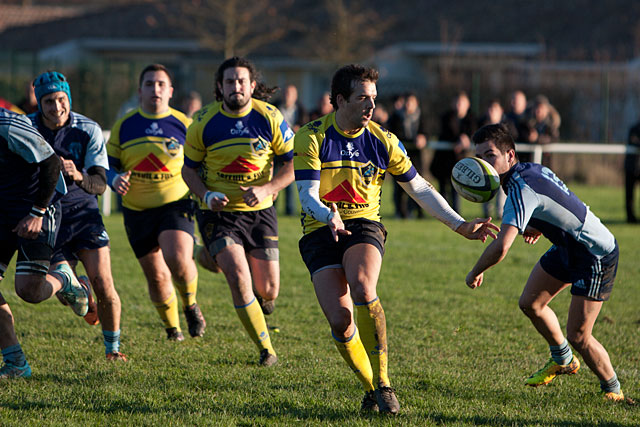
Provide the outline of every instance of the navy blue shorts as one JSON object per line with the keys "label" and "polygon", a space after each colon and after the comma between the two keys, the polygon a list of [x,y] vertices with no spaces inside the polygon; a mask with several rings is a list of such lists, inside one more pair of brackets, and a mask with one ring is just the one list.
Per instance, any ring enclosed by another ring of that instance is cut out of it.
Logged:
{"label": "navy blue shorts", "polygon": [[37,238],[33,240],[22,238],[12,231],[21,219],[9,218],[0,214],[0,277],[4,277],[6,269],[17,249],[18,253],[16,268],[16,275],[26,275],[35,274],[43,276],[47,274],[61,218],[59,202],[48,207],[43,217],[42,228]]}
{"label": "navy blue shorts", "polygon": [[78,206],[78,208],[65,209],[62,216],[62,220],[56,241],[54,254],[52,258],[52,264],[65,260],[70,262],[78,260],[78,251],[86,249],[90,250],[101,248],[109,245],[109,237],[103,223],[99,209],[87,209],[83,206]]}
{"label": "navy blue shorts", "polygon": [[367,243],[375,246],[383,257],[385,248],[384,247],[386,240],[387,232],[384,226],[378,222],[366,219],[352,219],[344,221],[345,229],[351,231],[352,234],[347,236],[341,235],[338,242],[335,241],[328,226],[324,226],[302,237],[299,242],[299,249],[302,257],[311,275],[324,268],[342,267],[342,261],[345,251],[355,245],[361,243]]}
{"label": "navy blue shorts", "polygon": [[[272,206],[263,210],[227,212],[223,211],[197,210],[197,217],[199,228],[206,248],[213,257],[225,247],[234,244],[241,244],[247,253],[252,251],[252,255],[265,260],[278,260],[279,253],[278,246],[278,229],[276,208]],[[260,250],[256,254],[255,250]]]}
{"label": "navy blue shorts", "polygon": [[194,202],[189,199],[182,199],[157,208],[148,209],[141,211],[136,211],[123,207],[123,214],[125,229],[131,246],[137,258],[143,257],[159,246],[158,239],[159,234],[163,231],[170,230],[177,230],[184,231],[193,236],[195,228],[194,215]]}
{"label": "navy blue shorts", "polygon": [[572,295],[584,296],[597,301],[605,301],[609,299],[617,271],[619,256],[619,250],[617,241],[614,250],[609,254],[601,258],[597,258],[586,249],[568,248],[554,245],[541,257],[540,264],[544,271],[562,282],[572,284],[571,291]]}

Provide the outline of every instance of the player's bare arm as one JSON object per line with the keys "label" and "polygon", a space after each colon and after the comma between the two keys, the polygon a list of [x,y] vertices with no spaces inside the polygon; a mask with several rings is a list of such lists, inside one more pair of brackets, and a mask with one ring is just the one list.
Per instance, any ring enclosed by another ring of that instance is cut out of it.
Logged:
{"label": "player's bare arm", "polygon": [[515,226],[509,225],[504,225],[499,232],[495,240],[489,244],[472,269],[468,274],[466,278],[466,283],[472,290],[482,284],[484,271],[497,264],[505,257],[518,234],[518,230]]}
{"label": "player's bare arm", "polygon": [[488,237],[496,239],[496,232],[500,232],[500,228],[491,222],[491,217],[487,218],[477,218],[470,222],[465,222],[458,227],[455,231],[470,240],[479,240],[484,243]]}
{"label": "player's bare arm", "polygon": [[129,179],[131,175],[131,170],[121,174],[116,175],[113,180],[111,185],[115,192],[120,195],[125,195],[129,191],[130,185]]}
{"label": "player's bare arm", "polygon": [[209,190],[203,182],[196,169],[183,165],[182,172],[182,176],[190,191],[205,202],[211,211],[220,211],[228,204],[229,200],[225,194]]}
{"label": "player's bare arm", "polygon": [[528,226],[527,226],[523,234],[523,238],[525,242],[525,243],[533,245],[534,244],[538,241],[542,234],[540,231],[532,227]]}

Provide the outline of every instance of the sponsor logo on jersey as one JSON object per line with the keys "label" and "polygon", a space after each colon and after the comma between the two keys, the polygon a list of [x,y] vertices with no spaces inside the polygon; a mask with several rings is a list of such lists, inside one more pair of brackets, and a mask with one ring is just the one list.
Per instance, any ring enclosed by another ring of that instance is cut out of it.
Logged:
{"label": "sponsor logo on jersey", "polygon": [[258,166],[254,165],[247,160],[240,156],[238,156],[233,162],[221,169],[221,172],[230,173],[248,173],[257,171],[260,169]]}
{"label": "sponsor logo on jersey", "polygon": [[307,124],[307,126],[312,132],[317,133],[319,132],[319,127],[321,126],[322,122],[323,121],[318,120],[316,121],[314,121]]}
{"label": "sponsor logo on jersey", "polygon": [[134,171],[143,172],[170,172],[167,168],[159,158],[152,153],[147,156],[139,163],[133,168]]}
{"label": "sponsor logo on jersey", "polygon": [[337,186],[332,190],[323,196],[322,199],[328,202],[346,202],[352,204],[366,204],[366,200],[365,200],[359,195],[348,181],[349,180],[345,180]]}
{"label": "sponsor logo on jersey", "polygon": [[243,122],[239,119],[236,123],[234,128],[230,129],[231,136],[232,135],[237,136],[241,136],[248,135],[250,131],[250,129],[249,128],[244,126]]}
{"label": "sponsor logo on jersey", "polygon": [[346,145],[346,149],[341,149],[340,153],[342,157],[347,157],[350,159],[361,156],[360,155],[359,150],[355,149],[353,143],[349,142]]}
{"label": "sponsor logo on jersey", "polygon": [[163,129],[159,127],[158,123],[156,122],[152,122],[150,126],[145,131],[146,134],[155,136],[162,135],[163,133]]}

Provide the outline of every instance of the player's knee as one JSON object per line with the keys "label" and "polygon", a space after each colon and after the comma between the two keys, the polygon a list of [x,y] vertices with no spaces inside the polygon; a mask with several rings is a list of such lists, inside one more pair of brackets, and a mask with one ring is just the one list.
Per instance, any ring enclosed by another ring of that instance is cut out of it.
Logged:
{"label": "player's knee", "polygon": [[17,295],[26,302],[35,304],[43,301],[42,293],[40,289],[46,282],[45,276],[37,275],[16,276],[15,290]]}
{"label": "player's knee", "polygon": [[332,313],[328,315],[328,320],[331,328],[335,336],[339,338],[348,338],[349,332],[354,333],[350,329],[351,324],[353,323],[350,312],[347,310],[341,310],[340,312]]}

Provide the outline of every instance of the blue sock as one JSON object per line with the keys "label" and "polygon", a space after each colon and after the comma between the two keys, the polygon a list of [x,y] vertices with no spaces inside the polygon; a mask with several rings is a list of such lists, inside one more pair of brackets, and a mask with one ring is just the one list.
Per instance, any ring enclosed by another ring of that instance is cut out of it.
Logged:
{"label": "blue sock", "polygon": [[617,394],[621,392],[620,391],[621,388],[616,373],[612,378],[607,381],[600,381],[600,386],[602,390],[606,393],[611,392],[613,392]]}
{"label": "blue sock", "polygon": [[103,330],[104,343],[105,347],[105,354],[108,354],[119,351],[120,339],[120,330],[114,331]]}
{"label": "blue sock", "polygon": [[568,344],[566,338],[561,345],[557,346],[550,346],[551,356],[556,363],[560,365],[566,365],[570,363],[572,359],[573,355],[571,349]]}
{"label": "blue sock", "polygon": [[3,359],[5,363],[11,363],[12,365],[20,367],[25,365],[26,361],[25,355],[20,345],[21,344],[17,344],[3,349],[2,350]]}

